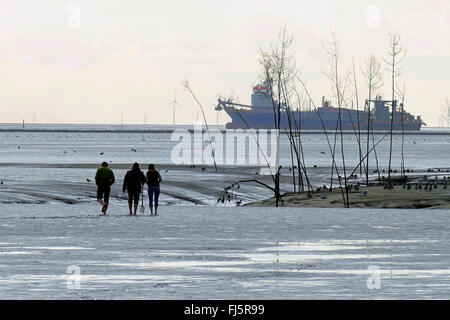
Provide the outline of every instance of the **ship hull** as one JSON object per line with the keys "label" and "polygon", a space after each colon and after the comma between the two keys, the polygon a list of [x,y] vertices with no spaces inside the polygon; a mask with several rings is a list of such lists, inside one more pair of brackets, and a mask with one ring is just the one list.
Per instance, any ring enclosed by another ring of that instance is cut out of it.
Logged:
{"label": "ship hull", "polygon": [[[287,112],[282,112],[280,120],[280,130],[289,129],[289,123],[294,124],[300,124],[301,130],[336,130],[339,117],[339,109],[329,109],[325,110],[321,108],[316,111],[292,112],[289,118]],[[224,107],[225,112],[231,117],[232,121],[226,124],[226,129],[275,129],[274,112],[261,112],[256,110],[236,109],[232,107]],[[367,116],[364,112],[347,109],[341,109],[340,116],[343,130],[362,130],[367,129]],[[394,117],[393,130],[420,131],[422,123],[418,121],[400,121],[399,117]],[[391,124],[390,120],[378,121],[375,119],[370,123],[371,129],[379,131],[385,131],[390,130]]]}

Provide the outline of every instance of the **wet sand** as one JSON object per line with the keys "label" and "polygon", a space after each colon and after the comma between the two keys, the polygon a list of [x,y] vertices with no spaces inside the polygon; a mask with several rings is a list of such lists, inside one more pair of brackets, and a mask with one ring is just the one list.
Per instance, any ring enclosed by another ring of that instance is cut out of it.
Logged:
{"label": "wet sand", "polygon": [[[97,187],[94,180],[95,173],[98,167],[98,163],[40,164],[12,163],[0,164],[3,183],[0,187],[0,203],[36,204],[53,203],[59,203],[74,204],[95,201]],[[181,165],[155,164],[163,179],[161,190],[160,205],[217,205],[217,200],[224,188],[241,180],[257,179],[266,183],[271,183],[271,177],[261,175],[261,167],[255,166],[237,166],[219,167],[216,173],[214,166],[202,165]],[[270,196],[271,191],[261,186],[250,183],[244,183],[236,192],[234,200],[240,199],[243,203],[264,199]],[[117,163],[109,165],[116,175],[116,181],[111,190],[111,201],[122,202],[127,202],[127,194],[122,193],[123,177],[131,165],[127,163]],[[287,183],[285,191],[290,189]],[[226,205],[236,205],[233,203],[226,203]],[[289,180],[286,176],[283,180]]]}
{"label": "wet sand", "polygon": [[[83,300],[106,299],[371,299],[450,299],[450,262],[448,229],[450,218],[446,210],[347,209],[281,208],[186,206],[173,206],[161,207],[160,216],[150,217],[148,212],[131,217],[126,214],[126,203],[115,204],[106,217],[99,216],[100,208],[93,204],[80,204],[68,205],[61,203],[36,205],[0,204],[0,299],[78,299]],[[373,267],[379,271],[380,286],[377,290],[367,286],[374,275]]]}
{"label": "wet sand", "polygon": [[[219,166],[217,172],[212,165],[192,165],[156,164],[163,178],[162,191],[160,201],[161,205],[225,205],[234,206],[239,205],[260,206],[264,207],[275,206],[273,191],[250,180],[256,180],[273,187],[272,176],[263,174],[266,168],[258,166]],[[42,164],[11,163],[0,163],[3,174],[2,179],[4,184],[0,185],[0,203],[24,203],[32,204],[59,203],[74,204],[95,201],[96,191],[94,177],[98,164],[92,163]],[[443,169],[439,172],[428,172],[424,169],[415,171],[414,176],[410,176],[411,190],[398,185],[391,190],[378,186],[360,187],[358,191],[352,190],[349,194],[350,208],[392,208],[415,209],[425,208],[450,209],[450,188],[444,189],[445,179],[449,185],[447,169]],[[288,207],[315,207],[332,208],[344,207],[341,189],[315,191],[310,195],[293,193],[293,181],[289,168],[282,168],[281,191],[283,196],[284,205]],[[121,191],[124,173],[131,168],[129,163],[114,163],[110,165],[116,175],[116,183],[112,186],[111,201],[126,202],[128,196]],[[325,167],[308,168],[309,179],[315,190],[320,186],[329,185],[329,168]],[[239,189],[235,188],[228,193],[232,195],[231,200],[222,202],[218,201],[226,188],[240,181],[248,181],[239,184]],[[434,182],[437,186],[430,191],[415,190],[415,184],[420,183],[423,187],[429,182]],[[362,178],[356,175],[349,183],[356,184]],[[372,174],[371,179],[377,178]]]}

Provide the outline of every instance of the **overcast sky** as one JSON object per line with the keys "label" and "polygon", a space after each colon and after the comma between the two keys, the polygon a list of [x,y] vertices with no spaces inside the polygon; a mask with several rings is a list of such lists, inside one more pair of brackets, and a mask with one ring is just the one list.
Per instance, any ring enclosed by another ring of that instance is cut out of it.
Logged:
{"label": "overcast sky", "polygon": [[[389,35],[395,32],[401,35],[401,44],[409,51],[401,67],[402,73],[398,80],[401,85],[406,84],[406,110],[416,115],[422,115],[427,125],[436,126],[445,105],[445,97],[450,98],[450,2],[445,0],[419,1],[352,0],[290,1],[203,0],[179,1],[59,0],[0,0],[0,122],[28,122],[77,123],[120,123],[122,109],[125,123],[163,124],[172,122],[172,108],[168,105],[173,99],[176,90],[178,102],[183,106],[176,113],[178,125],[194,123],[198,114],[198,107],[179,83],[186,78],[206,108],[210,123],[215,123],[216,117],[212,104],[216,102],[218,94],[227,96],[234,94],[241,103],[249,103],[252,86],[256,81],[259,70],[257,52],[274,41],[284,24],[293,36],[297,62],[317,102],[324,96],[331,96],[330,83],[322,73],[327,70],[328,60],[321,43],[330,37],[330,30],[334,30],[341,47],[342,72],[351,66],[352,58],[359,67],[370,51],[381,58],[387,56]],[[383,66],[385,85],[379,93],[388,97],[390,84],[389,75]],[[366,93],[362,77],[359,73],[360,95]],[[221,115],[221,124],[227,120]]]}

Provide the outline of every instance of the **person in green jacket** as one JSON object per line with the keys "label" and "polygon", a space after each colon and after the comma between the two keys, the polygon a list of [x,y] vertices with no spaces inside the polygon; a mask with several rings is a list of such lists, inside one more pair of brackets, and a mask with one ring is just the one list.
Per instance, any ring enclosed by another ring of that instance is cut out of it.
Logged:
{"label": "person in green jacket", "polygon": [[97,200],[102,206],[102,211],[105,216],[108,208],[110,192],[111,185],[115,183],[115,178],[114,174],[112,170],[108,168],[108,162],[103,162],[100,167],[97,171],[95,177],[95,181],[98,188],[97,191]]}

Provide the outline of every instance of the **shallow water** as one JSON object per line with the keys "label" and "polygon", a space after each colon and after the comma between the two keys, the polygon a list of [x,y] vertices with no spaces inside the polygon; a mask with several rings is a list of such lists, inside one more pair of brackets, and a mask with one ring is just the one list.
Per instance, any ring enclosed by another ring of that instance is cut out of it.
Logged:
{"label": "shallow water", "polygon": [[[83,132],[0,132],[0,163],[98,163],[105,161],[116,163],[132,163],[136,161],[143,163],[150,163],[169,164],[173,162],[171,155],[172,150],[180,141],[171,139],[172,133],[155,131],[156,132],[139,133],[117,132],[121,126],[91,125],[27,125],[31,128],[46,129],[70,129],[83,130]],[[411,169],[441,167],[450,168],[450,140],[448,134],[436,135],[423,135],[419,133],[405,135],[404,140],[405,167]],[[324,134],[304,134],[302,138],[306,166],[311,167],[315,165],[328,168],[331,164],[330,148]],[[355,167],[359,161],[359,154],[357,140],[355,134],[345,134],[344,139],[344,147],[347,167]],[[389,143],[389,136],[377,132],[374,138],[376,142],[381,141],[376,148],[376,152],[380,167],[384,168],[388,167]],[[402,139],[401,135],[393,135],[393,151],[392,168],[399,169],[401,165],[401,153]],[[284,166],[288,166],[292,163],[288,137],[282,135],[281,142],[280,163]],[[122,128],[130,130],[170,130],[172,127],[156,126],[137,126],[129,125]],[[250,165],[248,146],[239,144],[235,146],[237,155],[245,159],[245,163]],[[375,155],[373,151],[369,158],[371,167],[376,168]],[[206,134],[200,147],[204,150],[209,144]],[[216,163],[237,164],[226,162],[226,155],[221,158],[216,159]],[[341,166],[339,140],[335,152],[339,155],[338,165]],[[328,138],[332,147],[334,143],[334,134],[329,133]],[[363,152],[366,144],[365,137],[362,133],[361,142]],[[116,130],[116,132],[92,132],[88,130]],[[0,125],[0,129],[11,129],[12,125]],[[265,166],[264,159],[260,158],[257,164]],[[195,128],[187,126],[177,127],[186,130]],[[269,147],[266,153],[268,157],[273,150]],[[199,148],[192,143],[193,153]],[[227,147],[224,141],[223,150],[224,155]],[[254,149],[250,154],[254,154],[258,149]],[[195,159],[191,157],[193,164]]]}
{"label": "shallow water", "polygon": [[[446,210],[385,210],[264,208],[188,207],[162,207],[158,217],[142,216],[126,217],[127,207],[120,204],[113,205],[109,216],[98,217],[99,206],[92,203],[73,205],[54,204],[34,205],[0,205],[0,298],[5,299],[359,299],[450,299],[450,255],[448,234],[450,222],[450,212]],[[379,289],[369,289],[371,280],[379,274]],[[79,278],[74,278],[71,267],[79,268]]]}

